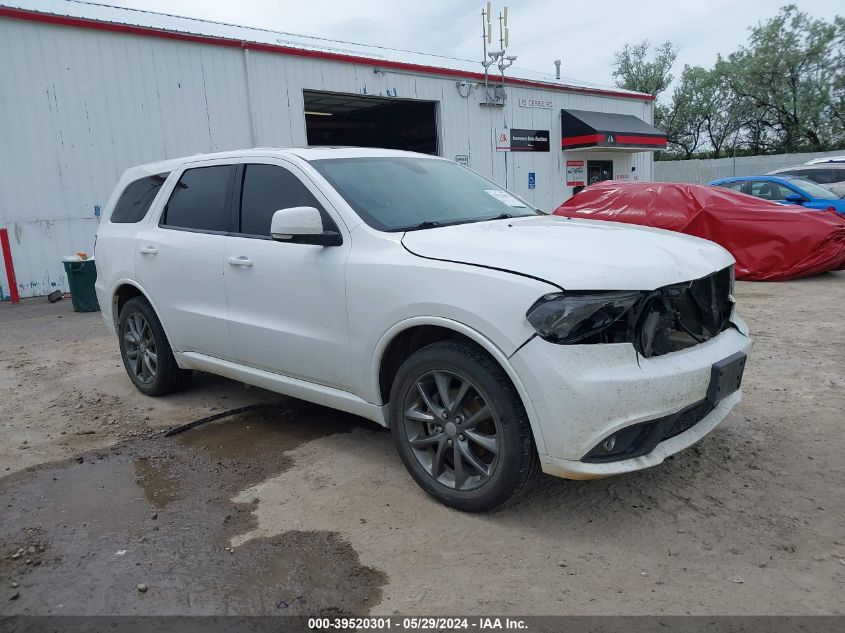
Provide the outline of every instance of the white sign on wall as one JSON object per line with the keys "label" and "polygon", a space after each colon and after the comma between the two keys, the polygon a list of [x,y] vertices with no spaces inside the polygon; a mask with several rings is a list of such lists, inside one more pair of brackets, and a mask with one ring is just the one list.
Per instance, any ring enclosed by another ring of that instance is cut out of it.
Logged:
{"label": "white sign on wall", "polygon": [[532,108],[553,109],[553,103],[551,100],[528,98],[520,98],[519,103],[520,107]]}
{"label": "white sign on wall", "polygon": [[510,138],[510,129],[494,129],[495,151],[510,151],[511,147]]}

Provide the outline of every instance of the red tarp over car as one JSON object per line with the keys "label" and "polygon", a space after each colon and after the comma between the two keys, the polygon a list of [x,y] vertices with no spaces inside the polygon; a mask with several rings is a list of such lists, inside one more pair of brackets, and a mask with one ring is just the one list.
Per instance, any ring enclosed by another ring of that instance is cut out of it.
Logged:
{"label": "red tarp over car", "polygon": [[575,218],[601,220],[636,224],[675,231],[714,241],[730,251],[736,260],[736,278],[763,281],[780,281],[845,268],[845,218],[833,211],[808,210],[796,205],[783,205],[713,186],[655,182],[629,183],[605,181],[590,186],[561,205],[553,214]]}

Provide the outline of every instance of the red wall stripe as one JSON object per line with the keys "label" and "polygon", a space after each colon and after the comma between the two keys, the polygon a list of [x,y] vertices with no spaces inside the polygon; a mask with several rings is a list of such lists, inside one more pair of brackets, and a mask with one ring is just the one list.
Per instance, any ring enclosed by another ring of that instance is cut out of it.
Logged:
{"label": "red wall stripe", "polygon": [[12,303],[19,303],[19,296],[12,258],[10,245],[8,237],[8,230],[5,228],[0,228],[0,249],[3,257],[9,289],[10,297]]}
{"label": "red wall stripe", "polygon": [[668,143],[666,137],[656,136],[641,136],[619,135],[618,134],[614,136],[617,143],[626,144],[653,145],[660,145],[664,146]]}
{"label": "red wall stripe", "polygon": [[[624,145],[644,145],[664,147],[668,144],[665,137],[659,136],[642,136],[614,134],[615,144]],[[593,134],[570,137],[563,137],[561,143],[564,148],[576,145],[595,144],[606,142],[606,134]],[[615,145],[606,145],[605,147],[612,147]]]}
{"label": "red wall stripe", "polygon": [[590,143],[598,143],[603,142],[607,139],[604,134],[589,134],[587,135],[583,135],[571,137],[564,137],[562,140],[562,146],[565,147],[572,145]]}
{"label": "red wall stripe", "polygon": [[[226,47],[241,48],[272,53],[389,68],[483,81],[485,76],[481,73],[401,62],[380,60],[351,55],[321,51],[306,50],[284,46],[249,42],[225,38],[189,34],[133,25],[105,22],[89,19],[34,12],[23,9],[0,7],[0,17],[97,30],[139,35]],[[556,85],[540,81],[506,77],[504,82],[510,85],[534,87],[558,91],[648,101],[653,101],[655,97],[648,95],[634,95],[616,91]]]}

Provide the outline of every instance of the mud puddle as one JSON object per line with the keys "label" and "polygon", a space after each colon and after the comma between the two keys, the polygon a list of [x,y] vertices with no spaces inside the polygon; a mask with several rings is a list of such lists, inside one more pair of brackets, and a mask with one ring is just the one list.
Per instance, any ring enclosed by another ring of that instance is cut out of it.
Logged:
{"label": "mud puddle", "polygon": [[93,452],[76,460],[34,468],[0,480],[0,614],[201,614],[364,614],[380,600],[380,588],[387,579],[381,572],[362,565],[355,550],[332,531],[290,532],[229,548],[230,538],[253,527],[252,511],[256,502],[235,504],[231,500],[238,492],[282,472],[293,464],[286,453],[308,441],[361,426],[378,433],[378,429],[357,418],[306,404],[296,408],[267,407],[199,427],[168,438],[134,439],[107,450]]}

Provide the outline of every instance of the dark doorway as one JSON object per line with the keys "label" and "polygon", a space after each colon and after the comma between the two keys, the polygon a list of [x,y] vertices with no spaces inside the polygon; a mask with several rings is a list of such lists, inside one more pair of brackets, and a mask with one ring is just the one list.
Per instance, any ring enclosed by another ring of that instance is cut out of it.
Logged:
{"label": "dark doorway", "polygon": [[305,90],[304,95],[305,114],[308,145],[322,145],[372,147],[407,150],[437,155],[436,102],[314,91]]}
{"label": "dark doorway", "polygon": [[587,185],[592,184],[596,182],[613,179],[613,161],[601,160],[603,161],[591,160],[587,162]]}

